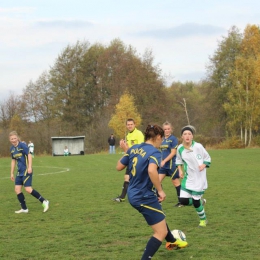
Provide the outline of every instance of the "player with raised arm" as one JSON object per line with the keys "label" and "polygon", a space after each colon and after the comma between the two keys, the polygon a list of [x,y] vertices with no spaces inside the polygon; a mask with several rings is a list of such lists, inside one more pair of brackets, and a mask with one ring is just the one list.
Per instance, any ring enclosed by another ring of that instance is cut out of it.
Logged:
{"label": "player with raised arm", "polygon": [[[133,119],[129,118],[126,122],[126,126],[128,130],[128,134],[126,136],[126,140],[120,140],[120,146],[124,151],[124,152],[133,145],[136,144],[142,144],[140,143],[144,142],[144,136],[142,132],[136,128],[135,122]],[[114,201],[119,202],[124,202],[126,196],[129,183],[129,175],[128,168],[126,168],[125,176],[124,177],[124,181],[122,189],[121,195],[113,199]]]}

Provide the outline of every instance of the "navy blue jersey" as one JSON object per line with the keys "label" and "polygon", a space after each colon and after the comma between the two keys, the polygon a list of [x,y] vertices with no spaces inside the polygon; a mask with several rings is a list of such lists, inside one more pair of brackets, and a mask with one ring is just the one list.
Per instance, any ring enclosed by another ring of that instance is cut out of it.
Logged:
{"label": "navy blue jersey", "polygon": [[150,163],[155,163],[159,167],[160,162],[161,158],[161,152],[152,145],[145,143],[133,145],[126,153],[120,162],[124,165],[128,165],[130,178],[128,189],[128,198],[129,202],[133,205],[139,205],[142,203],[146,203],[150,202],[159,201],[153,189],[153,185],[148,174],[148,167]]}
{"label": "navy blue jersey", "polygon": [[17,175],[20,176],[24,176],[27,174],[28,162],[28,157],[29,149],[28,147],[25,143],[21,142],[20,141],[16,147],[12,146],[10,147],[11,158],[16,160],[17,162]]}
{"label": "navy blue jersey", "polygon": [[[160,146],[160,149],[162,153],[162,160],[163,160],[170,154],[172,149],[176,149],[177,152],[178,143],[178,139],[175,136],[171,135],[167,138],[164,138]],[[166,169],[174,169],[176,168],[175,164],[176,158],[176,154],[172,159],[166,162],[163,168]]]}

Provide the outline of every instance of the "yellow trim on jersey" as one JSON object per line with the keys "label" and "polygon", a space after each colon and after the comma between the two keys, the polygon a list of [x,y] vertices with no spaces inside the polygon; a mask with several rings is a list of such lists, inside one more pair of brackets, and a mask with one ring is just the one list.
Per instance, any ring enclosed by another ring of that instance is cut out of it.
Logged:
{"label": "yellow trim on jersey", "polygon": [[149,157],[155,160],[157,165],[159,165],[157,158],[153,156],[151,156]]}
{"label": "yellow trim on jersey", "polygon": [[173,178],[177,172],[178,168],[176,166],[176,168],[172,175],[171,174],[171,179],[173,179]]}
{"label": "yellow trim on jersey", "polygon": [[142,204],[141,205],[142,207],[155,211],[161,213],[165,216],[167,215],[162,211],[152,207]]}
{"label": "yellow trim on jersey", "polygon": [[29,156],[25,155],[26,163],[26,169],[24,175],[25,177],[28,171],[28,157]]}

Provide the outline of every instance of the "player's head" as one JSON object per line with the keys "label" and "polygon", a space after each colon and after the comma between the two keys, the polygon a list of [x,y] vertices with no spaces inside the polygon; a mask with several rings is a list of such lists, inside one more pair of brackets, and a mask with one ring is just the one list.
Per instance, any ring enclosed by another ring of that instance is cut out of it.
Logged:
{"label": "player's head", "polygon": [[132,118],[128,118],[130,119],[127,119],[126,124],[126,128],[127,126],[128,131],[132,132],[135,128],[135,122]]}
{"label": "player's head", "polygon": [[181,129],[181,135],[183,135],[184,131],[190,131],[192,134],[193,136],[196,132],[196,131],[195,127],[191,125],[188,125],[184,127]]}
{"label": "player's head", "polygon": [[159,147],[162,141],[162,137],[164,136],[164,130],[158,125],[148,125],[144,134],[145,141],[151,141],[155,147]]}
{"label": "player's head", "polygon": [[172,127],[171,123],[170,123],[167,121],[163,123],[164,136],[168,137],[169,136],[171,135],[172,131]]}
{"label": "player's head", "polygon": [[20,140],[20,139],[16,131],[11,131],[9,134],[9,141],[10,141],[12,145],[17,146]]}
{"label": "player's head", "polygon": [[184,127],[183,127],[181,131],[181,134],[183,142],[189,144],[191,143],[193,139],[193,135],[195,134],[196,130],[193,126],[189,125],[188,125]]}

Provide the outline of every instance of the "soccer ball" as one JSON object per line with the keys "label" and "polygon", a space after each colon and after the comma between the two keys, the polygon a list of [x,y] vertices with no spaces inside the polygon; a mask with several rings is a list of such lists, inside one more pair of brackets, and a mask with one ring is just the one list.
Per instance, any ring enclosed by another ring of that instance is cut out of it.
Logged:
{"label": "soccer ball", "polygon": [[182,241],[186,241],[186,236],[183,231],[179,230],[172,230],[171,232],[175,239],[176,238],[177,239],[178,238],[182,240]]}

